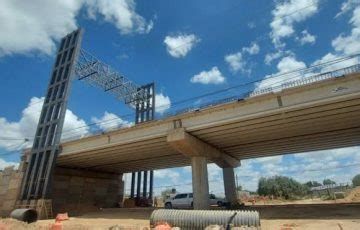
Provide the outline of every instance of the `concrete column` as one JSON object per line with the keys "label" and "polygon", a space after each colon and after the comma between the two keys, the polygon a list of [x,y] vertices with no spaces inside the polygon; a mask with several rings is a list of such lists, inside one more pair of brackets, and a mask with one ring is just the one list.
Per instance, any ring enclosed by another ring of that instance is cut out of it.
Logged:
{"label": "concrete column", "polygon": [[223,168],[223,176],[224,184],[225,196],[226,200],[232,204],[236,204],[237,202],[236,184],[235,181],[234,168],[228,167],[227,168]]}
{"label": "concrete column", "polygon": [[208,178],[207,165],[207,161],[206,157],[198,156],[195,156],[191,157],[192,174],[193,196],[193,205],[195,210],[205,209],[209,209],[209,189]]}
{"label": "concrete column", "polygon": [[143,197],[145,198],[147,194],[147,185],[148,181],[147,178],[148,172],[146,171],[144,171],[143,187]]}
{"label": "concrete column", "polygon": [[137,180],[137,192],[136,197],[139,198],[141,197],[141,193],[140,195],[141,189],[141,171],[137,172],[138,175]]}
{"label": "concrete column", "polygon": [[153,197],[153,179],[154,173],[152,169],[150,172],[150,177],[149,192],[149,199],[153,200],[152,199]]}
{"label": "concrete column", "polygon": [[136,175],[134,171],[131,176],[131,191],[130,198],[134,198],[135,196],[135,181],[136,177],[135,179]]}

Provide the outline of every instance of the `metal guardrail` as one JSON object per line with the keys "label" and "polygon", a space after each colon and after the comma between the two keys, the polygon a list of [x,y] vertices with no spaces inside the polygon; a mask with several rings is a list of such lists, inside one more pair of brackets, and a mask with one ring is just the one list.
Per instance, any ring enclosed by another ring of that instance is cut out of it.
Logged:
{"label": "metal guardrail", "polygon": [[158,118],[162,119],[169,117],[177,115],[188,112],[196,111],[221,104],[227,103],[238,100],[238,101],[247,99],[248,98],[254,97],[280,91],[287,89],[306,85],[328,79],[333,78],[339,77],[354,73],[360,72],[360,63],[352,66],[323,73],[312,75],[308,77],[303,77],[297,80],[289,81],[284,80],[286,82],[274,87],[269,87],[257,89],[229,97],[214,101],[209,102],[175,111],[176,112],[170,112],[166,113]]}
{"label": "metal guardrail", "polygon": [[302,79],[300,79],[283,83],[281,85],[274,87],[268,87],[263,89],[255,90],[249,93],[249,97],[252,97],[269,93],[279,91],[286,89],[305,85],[324,80],[338,77],[353,73],[360,72],[360,64],[357,64],[352,66],[344,68],[319,74],[310,76],[311,77],[302,77]]}

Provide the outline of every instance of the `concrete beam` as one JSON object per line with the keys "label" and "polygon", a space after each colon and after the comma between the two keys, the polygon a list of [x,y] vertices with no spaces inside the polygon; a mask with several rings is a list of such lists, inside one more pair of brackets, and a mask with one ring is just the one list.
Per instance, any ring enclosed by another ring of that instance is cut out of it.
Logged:
{"label": "concrete beam", "polygon": [[167,137],[167,141],[174,149],[188,157],[199,156],[205,157],[217,164],[218,166],[223,168],[226,167],[236,167],[240,165],[240,161],[226,153],[203,141],[197,138],[186,132],[184,128],[179,128],[172,130],[168,133]]}
{"label": "concrete beam", "polygon": [[191,157],[192,174],[193,196],[193,206],[195,210],[208,209],[209,209],[209,186],[208,179],[207,164],[207,160],[205,157],[199,156],[195,156]]}

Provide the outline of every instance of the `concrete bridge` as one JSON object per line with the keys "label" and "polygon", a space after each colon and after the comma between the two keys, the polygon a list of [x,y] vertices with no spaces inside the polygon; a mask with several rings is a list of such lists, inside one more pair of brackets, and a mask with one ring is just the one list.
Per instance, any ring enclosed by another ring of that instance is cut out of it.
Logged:
{"label": "concrete bridge", "polygon": [[58,155],[57,166],[63,167],[115,173],[123,173],[167,168],[191,165],[193,175],[194,209],[208,208],[208,192],[207,163],[213,162],[222,168],[224,173],[225,195],[230,202],[236,200],[234,173],[233,168],[239,166],[242,159],[321,150],[344,147],[356,146],[360,144],[360,73],[355,73],[312,83],[256,96],[174,116],[161,120],[147,122],[129,128],[125,128],[61,144],[62,152]]}

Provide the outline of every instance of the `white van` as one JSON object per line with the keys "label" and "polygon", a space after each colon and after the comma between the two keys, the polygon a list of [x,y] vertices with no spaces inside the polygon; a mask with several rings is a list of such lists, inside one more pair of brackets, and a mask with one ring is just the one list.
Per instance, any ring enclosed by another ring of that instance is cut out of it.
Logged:
{"label": "white van", "polygon": [[[181,209],[184,208],[193,208],[193,193],[181,193],[176,195],[171,199],[166,200],[165,205],[164,205],[166,209],[177,208]],[[225,200],[221,198],[217,198],[214,194],[210,194],[209,197],[209,201],[210,205],[212,205],[223,206],[226,202]]]}

